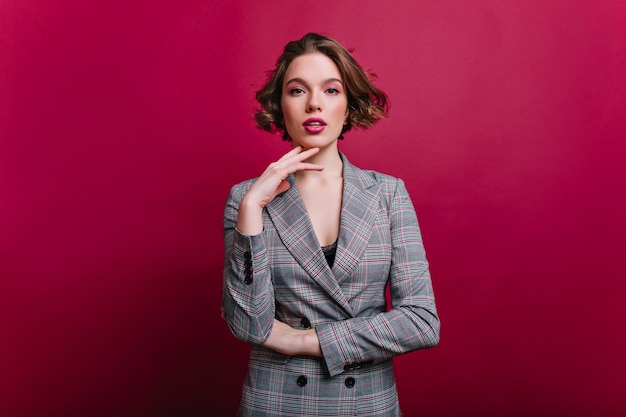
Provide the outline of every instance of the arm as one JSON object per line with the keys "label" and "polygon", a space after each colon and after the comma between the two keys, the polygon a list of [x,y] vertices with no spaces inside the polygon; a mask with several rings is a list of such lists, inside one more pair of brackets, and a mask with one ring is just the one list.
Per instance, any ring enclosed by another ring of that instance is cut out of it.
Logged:
{"label": "arm", "polygon": [[305,335],[308,342],[311,338],[309,334],[298,333],[296,337],[278,324],[276,333],[272,330],[276,321],[274,317],[274,290],[271,280],[268,249],[264,240],[262,218],[263,209],[275,196],[289,188],[289,184],[285,179],[289,174],[299,170],[322,170],[323,166],[302,162],[319,151],[317,147],[302,152],[302,147],[296,147],[277,161],[271,164],[247,191],[240,187],[233,187],[226,205],[224,217],[225,260],[223,275],[223,290],[222,307],[223,315],[234,335],[240,340],[254,344],[262,344],[268,340],[268,347],[278,351],[294,349],[294,341],[301,342]]}
{"label": "arm", "polygon": [[288,356],[299,355],[304,355],[321,357],[322,355],[320,346],[315,329],[302,330],[293,328],[287,324],[274,319],[273,327],[269,336],[263,344],[264,347],[271,349]]}
{"label": "arm", "polygon": [[222,305],[223,315],[235,337],[247,343],[258,344],[262,343],[269,335],[274,317],[274,296],[268,264],[268,255],[262,233],[252,236],[241,233],[236,227],[240,201],[243,197],[243,191],[235,187],[231,191],[225,208],[224,221],[225,259],[223,274],[223,290]]}
{"label": "arm", "polygon": [[323,356],[331,376],[337,375],[344,371],[383,360],[418,349],[433,347],[438,343],[440,322],[437,315],[429,272],[416,215],[408,193],[402,181],[398,180],[389,211],[391,230],[392,255],[389,282],[392,301],[392,309],[374,316],[354,318],[321,325],[316,328]]}

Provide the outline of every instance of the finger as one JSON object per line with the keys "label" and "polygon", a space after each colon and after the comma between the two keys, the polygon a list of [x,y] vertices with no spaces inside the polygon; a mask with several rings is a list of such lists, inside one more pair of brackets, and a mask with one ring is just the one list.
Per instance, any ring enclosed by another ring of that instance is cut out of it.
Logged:
{"label": "finger", "polygon": [[297,146],[292,149],[292,150],[285,154],[280,158],[279,158],[277,162],[282,161],[300,153],[301,152],[303,148],[301,146]]}
{"label": "finger", "polygon": [[[307,150],[296,154],[291,155],[287,154],[282,158],[275,163],[281,167],[287,167],[293,164],[296,164],[302,162],[319,152],[319,148],[311,148]],[[301,147],[297,147],[301,149]]]}
{"label": "finger", "polygon": [[279,185],[276,190],[275,194],[277,195],[288,190],[291,186],[289,182],[284,180],[279,184]]}
{"label": "finger", "polygon": [[[280,188],[284,187],[285,180],[287,176],[294,173],[298,171],[313,170],[318,171],[322,171],[325,167],[322,165],[313,164],[309,163],[299,162],[297,163],[286,164],[282,166],[276,166],[273,175],[277,175],[280,179],[281,182],[276,189],[277,190]],[[290,187],[286,187],[281,191],[276,191],[275,194],[276,195],[283,191],[285,191]]]}
{"label": "finger", "polygon": [[297,171],[302,171],[309,170],[320,171],[324,170],[324,166],[323,165],[308,163],[300,162],[302,163],[295,164],[291,170],[290,168],[290,172],[293,173]]}
{"label": "finger", "polygon": [[298,154],[297,157],[299,161],[304,161],[316,154],[321,150],[317,147],[314,148],[311,148],[304,151]]}
{"label": "finger", "polygon": [[288,162],[293,159],[297,161],[301,161],[305,160],[319,152],[319,147],[310,148],[305,150],[302,146],[295,146],[292,150],[281,157],[277,162],[281,163]]}
{"label": "finger", "polygon": [[310,163],[302,162],[299,167],[298,170],[315,170],[320,171],[325,169],[324,165]]}

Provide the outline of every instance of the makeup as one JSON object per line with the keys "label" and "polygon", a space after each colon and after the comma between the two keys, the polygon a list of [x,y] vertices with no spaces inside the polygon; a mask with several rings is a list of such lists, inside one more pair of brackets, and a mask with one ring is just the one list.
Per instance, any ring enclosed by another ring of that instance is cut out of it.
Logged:
{"label": "makeup", "polygon": [[323,119],[319,118],[309,118],[303,123],[304,129],[308,132],[313,134],[322,132],[325,128],[326,127],[326,123]]}

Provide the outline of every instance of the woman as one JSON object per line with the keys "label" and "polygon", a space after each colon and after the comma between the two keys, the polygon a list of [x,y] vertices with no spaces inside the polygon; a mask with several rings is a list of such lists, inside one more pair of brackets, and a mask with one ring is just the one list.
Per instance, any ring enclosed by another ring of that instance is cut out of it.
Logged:
{"label": "woman", "polygon": [[[436,312],[431,282],[417,219],[403,181],[377,172],[362,170],[352,165],[338,149],[338,140],[353,127],[367,128],[386,115],[388,104],[386,95],[375,87],[348,51],[335,40],[312,33],[287,44],[269,80],[257,94],[261,109],[255,116],[261,129],[280,132],[293,143],[292,149],[267,168],[259,177],[234,186],[227,202],[224,221],[225,257],[222,313],[235,337],[253,345],[238,416],[401,416],[392,366],[393,356],[437,345],[439,338],[439,320]],[[385,290],[388,284],[393,308],[387,310]]]}

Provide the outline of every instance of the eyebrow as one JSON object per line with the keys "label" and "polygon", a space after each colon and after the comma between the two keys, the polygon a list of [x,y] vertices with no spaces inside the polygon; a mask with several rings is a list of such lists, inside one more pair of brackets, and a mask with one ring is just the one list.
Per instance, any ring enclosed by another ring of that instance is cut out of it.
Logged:
{"label": "eyebrow", "polygon": [[[287,81],[285,85],[293,84],[294,83],[298,83],[306,85],[308,85],[306,81],[300,78],[296,77],[291,79]],[[337,82],[343,86],[343,82],[339,79],[335,78],[330,78],[323,81],[322,84],[328,84],[333,82]]]}

